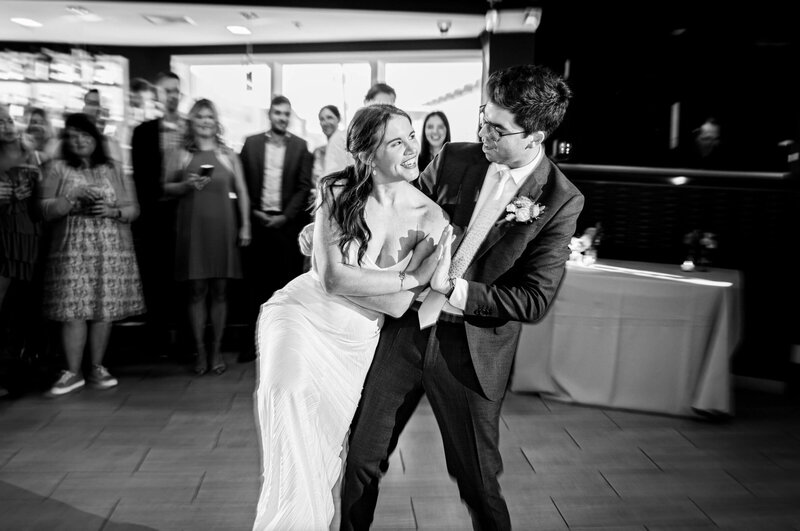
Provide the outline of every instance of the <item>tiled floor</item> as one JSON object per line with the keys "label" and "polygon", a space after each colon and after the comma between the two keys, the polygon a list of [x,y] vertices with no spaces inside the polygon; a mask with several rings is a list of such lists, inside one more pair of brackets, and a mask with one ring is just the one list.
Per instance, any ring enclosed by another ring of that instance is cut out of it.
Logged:
{"label": "tiled floor", "polygon": [[[122,384],[111,391],[84,390],[78,394],[53,400],[31,395],[15,400],[0,400],[0,530],[247,530],[252,524],[258,486],[258,455],[251,400],[255,377],[254,364],[237,365],[231,355],[229,371],[221,376],[192,377],[187,368],[168,362],[114,368]],[[501,439],[506,471],[502,481],[515,529],[524,530],[792,530],[800,530],[800,408],[783,397],[738,392],[736,418],[720,423],[560,404],[532,395],[508,395],[504,406]],[[383,486],[375,529],[470,529],[469,519],[447,474],[437,427],[427,403],[423,403],[404,433]]]}

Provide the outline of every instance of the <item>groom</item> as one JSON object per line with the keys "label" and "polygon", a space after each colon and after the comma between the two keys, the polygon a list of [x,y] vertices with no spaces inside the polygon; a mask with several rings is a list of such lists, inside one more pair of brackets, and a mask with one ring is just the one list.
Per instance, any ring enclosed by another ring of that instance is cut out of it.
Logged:
{"label": "groom", "polygon": [[474,529],[506,530],[511,528],[508,510],[497,479],[503,468],[498,445],[501,407],[522,323],[542,319],[558,288],[569,253],[568,245],[584,202],[582,195],[544,154],[543,140],[560,125],[572,94],[563,79],[541,66],[516,66],[491,74],[487,85],[488,102],[480,109],[480,143],[449,143],[419,178],[419,187],[446,211],[458,234],[451,262],[445,257],[423,301],[398,319],[386,318],[351,433],[341,505],[341,530],[368,529],[372,522],[381,478],[400,434],[423,394],[427,395],[442,434],[448,471],[457,481],[460,495],[470,510]]}

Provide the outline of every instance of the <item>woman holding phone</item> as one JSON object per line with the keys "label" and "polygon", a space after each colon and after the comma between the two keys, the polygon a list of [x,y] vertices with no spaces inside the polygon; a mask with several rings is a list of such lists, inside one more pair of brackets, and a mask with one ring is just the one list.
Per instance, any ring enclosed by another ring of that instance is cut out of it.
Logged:
{"label": "woman holding phone", "polygon": [[[238,156],[221,141],[222,130],[214,104],[210,100],[202,99],[196,102],[189,113],[189,123],[181,148],[174,151],[167,165],[164,189],[166,194],[178,198],[175,279],[187,283],[189,291],[188,314],[196,350],[195,374],[202,375],[210,370],[219,376],[227,369],[220,350],[227,316],[227,280],[243,278],[239,246],[247,246],[250,241],[249,200]],[[213,333],[211,348],[207,350],[204,339],[204,332],[209,312]],[[210,295],[210,310],[205,309]]]}
{"label": "woman holding phone", "polygon": [[45,268],[43,286],[43,313],[46,318],[62,323],[61,334],[68,369],[63,372],[50,391],[51,396],[65,395],[86,385],[82,370],[84,349],[88,339],[91,362],[88,380],[95,388],[106,389],[116,386],[118,382],[103,365],[112,322],[143,313],[145,309],[140,278],[133,246],[130,224],[140,214],[133,183],[107,154],[102,136],[88,116],[80,113],[68,116],[65,124],[61,158],[51,163],[42,184],[39,199],[43,219],[51,223],[50,246]]}

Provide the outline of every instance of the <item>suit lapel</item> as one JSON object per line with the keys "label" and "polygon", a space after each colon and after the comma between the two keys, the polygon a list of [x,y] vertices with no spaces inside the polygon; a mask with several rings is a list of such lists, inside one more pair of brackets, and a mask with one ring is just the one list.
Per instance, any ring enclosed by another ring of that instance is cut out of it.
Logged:
{"label": "suit lapel", "polygon": [[[515,197],[527,196],[532,197],[534,202],[538,202],[541,196],[543,188],[547,181],[552,170],[552,166],[549,160],[544,156],[531,176],[525,181],[518,191]],[[490,249],[507,233],[510,228],[514,226],[514,223],[505,221],[505,211],[490,230],[472,260],[472,264],[476,263],[478,259]],[[541,221],[533,221],[533,223],[538,223]]]}
{"label": "suit lapel", "polygon": [[285,147],[286,145],[283,164],[282,183],[281,193],[282,205],[286,204],[293,188],[293,177],[295,174],[295,170],[294,165],[297,160],[296,153],[298,146],[294,141],[294,137],[290,136],[286,139]]}
{"label": "suit lapel", "polygon": [[251,200],[257,201],[257,205],[261,208],[261,195],[264,184],[265,158],[266,152],[266,145],[267,139],[265,134],[260,142],[255,142],[255,149],[254,160],[250,163],[255,165],[254,172],[255,182],[257,185],[254,191],[259,195]]}

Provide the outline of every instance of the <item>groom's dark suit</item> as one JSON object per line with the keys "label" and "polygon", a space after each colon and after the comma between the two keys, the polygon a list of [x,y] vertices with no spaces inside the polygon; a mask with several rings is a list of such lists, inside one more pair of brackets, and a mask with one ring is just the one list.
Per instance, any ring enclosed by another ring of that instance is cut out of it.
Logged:
{"label": "groom's dark suit", "polygon": [[[342,498],[342,529],[367,529],[371,523],[378,492],[378,481],[401,432],[423,393],[427,394],[442,433],[449,473],[457,479],[461,496],[469,506],[476,529],[510,529],[509,515],[496,478],[503,469],[498,447],[500,408],[508,381],[522,322],[534,322],[542,318],[556,293],[569,253],[568,246],[584,201],[578,189],[545,156],[520,187],[517,196],[529,196],[546,207],[540,218],[527,225],[503,220],[502,216],[489,232],[463,277],[469,284],[464,318],[444,315],[433,328],[420,331],[416,311],[411,310],[397,320],[387,318],[363,394],[352,433]],[[420,177],[418,186],[445,210],[462,236],[470,221],[490,163],[486,160],[479,143],[448,143]]]}

